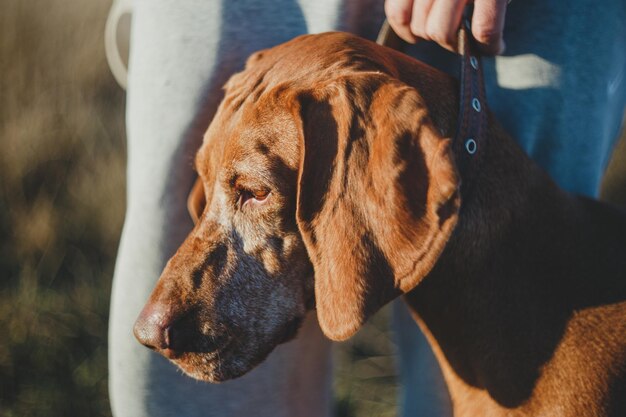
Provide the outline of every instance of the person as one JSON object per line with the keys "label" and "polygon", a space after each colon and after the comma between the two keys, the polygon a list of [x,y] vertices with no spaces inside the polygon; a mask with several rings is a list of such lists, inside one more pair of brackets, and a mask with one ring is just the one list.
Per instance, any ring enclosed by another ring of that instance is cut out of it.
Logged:
{"label": "person", "polygon": [[[331,416],[331,372],[330,347],[311,316],[296,340],[279,347],[259,368],[239,379],[218,385],[196,382],[134,340],[131,327],[166,262],[192,227],[185,205],[194,177],[190,163],[221,97],[220,89],[230,74],[240,69],[250,53],[282,42],[301,34],[343,29],[373,40],[384,18],[383,6],[395,30],[408,41],[427,39],[454,50],[453,36],[466,0],[386,0],[286,0],[190,1],[134,0],[127,104],[128,162],[127,211],[114,278],[111,305],[109,347],[110,393],[113,414],[118,417],[133,416]],[[488,100],[492,110],[525,150],[565,188],[572,191],[596,197],[602,175],[621,126],[626,95],[624,85],[626,4],[621,0],[608,0],[600,5],[590,0],[527,0],[521,1],[475,0],[473,31],[486,53],[502,55],[484,61]],[[432,353],[405,308],[396,302],[394,313],[403,389],[400,414],[404,416],[450,416],[450,402]],[[410,53],[442,69],[456,71],[456,58],[431,42],[418,41]]]}

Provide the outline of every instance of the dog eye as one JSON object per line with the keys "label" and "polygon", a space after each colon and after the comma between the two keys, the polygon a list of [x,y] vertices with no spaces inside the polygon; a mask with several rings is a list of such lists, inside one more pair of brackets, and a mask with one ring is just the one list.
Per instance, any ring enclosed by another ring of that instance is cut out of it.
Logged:
{"label": "dog eye", "polygon": [[238,184],[237,183],[235,187],[237,194],[237,201],[239,208],[243,207],[247,203],[251,203],[258,204],[262,203],[266,200],[270,193],[270,191],[266,189],[257,189],[253,190],[247,189],[243,187]]}
{"label": "dog eye", "polygon": [[252,191],[252,194],[255,199],[259,201],[262,201],[266,199],[269,194],[269,191],[267,190],[254,190],[256,191]]}

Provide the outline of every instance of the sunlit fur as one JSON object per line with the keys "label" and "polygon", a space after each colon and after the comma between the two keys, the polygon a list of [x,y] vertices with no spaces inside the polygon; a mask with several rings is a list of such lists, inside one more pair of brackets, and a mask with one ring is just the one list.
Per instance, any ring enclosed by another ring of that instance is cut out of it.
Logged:
{"label": "sunlit fur", "polygon": [[[305,36],[252,56],[243,72],[232,77],[226,87],[225,96],[195,161],[202,185],[195,187],[188,204],[198,223],[164,271],[147,306],[166,306],[172,330],[168,348],[159,350],[195,378],[218,381],[242,375],[261,361],[276,345],[293,337],[306,311],[315,307],[322,331],[335,341],[349,338],[378,308],[402,294],[432,345],[448,385],[456,416],[626,416],[626,214],[601,203],[571,196],[558,188],[524,153],[490,115],[476,155],[471,157],[451,140],[457,123],[457,86],[451,78],[401,54],[342,33]],[[474,169],[456,171],[460,157]],[[250,200],[257,189],[262,201]]]}

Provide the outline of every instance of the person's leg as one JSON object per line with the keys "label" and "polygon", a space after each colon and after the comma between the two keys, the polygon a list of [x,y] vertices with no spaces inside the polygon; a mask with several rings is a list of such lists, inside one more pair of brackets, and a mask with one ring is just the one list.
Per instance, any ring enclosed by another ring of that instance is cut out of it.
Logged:
{"label": "person's leg", "polygon": [[622,0],[607,0],[600,5],[592,0],[562,1],[526,0],[510,3],[505,30],[507,50],[504,56],[486,61],[487,91],[489,104],[499,120],[535,161],[550,173],[559,185],[570,192],[597,197],[601,180],[621,128],[626,100],[626,3]]}
{"label": "person's leg", "polygon": [[[140,345],[132,335],[133,323],[155,284],[167,259],[172,255],[192,226],[186,207],[186,199],[194,178],[192,167],[193,156],[221,96],[221,86],[230,74],[240,69],[251,52],[280,43],[302,33],[340,28],[358,31],[366,20],[359,17],[361,12],[377,9],[371,1],[316,0],[299,3],[293,0],[186,1],[136,0],[134,5],[127,110],[128,142],[128,200],[127,213],[115,272],[111,304],[109,342],[110,391],[113,414],[118,417],[165,416],[318,417],[330,415],[330,343],[322,336],[313,313],[295,340],[278,347],[263,364],[242,378],[217,385],[192,380],[159,355]],[[376,24],[362,26],[370,31],[369,37],[375,36]],[[378,21],[382,16],[382,3],[378,8]]]}
{"label": "person's leg", "polygon": [[[597,196],[601,179],[620,131],[626,98],[626,3],[621,0],[610,0],[599,5],[592,0],[563,1],[559,0],[514,0],[509,7],[505,29],[506,53],[501,57],[484,59],[488,105],[508,131],[539,165],[546,169],[560,186],[574,193]],[[451,415],[450,403],[442,392],[441,371],[433,364],[434,356],[426,346],[426,340],[417,327],[408,325],[412,320],[405,306],[395,303],[393,321],[399,353],[402,416],[439,417]],[[449,55],[432,51],[432,46],[418,46],[417,55],[449,72],[455,72],[459,61]]]}
{"label": "person's leg", "polygon": [[245,45],[246,50],[221,59],[220,6],[220,2],[136,2],[134,10],[128,97],[128,201],[127,214],[115,274],[111,306],[109,347],[110,357],[110,392],[114,416],[287,416],[298,414],[313,416],[327,415],[329,411],[329,345],[323,338],[313,317],[303,329],[298,340],[278,348],[269,360],[245,378],[217,386],[191,380],[163,358],[140,345],[132,335],[133,323],[151,291],[166,261],[191,228],[191,222],[185,207],[186,197],[193,181],[192,158],[219,97],[219,89],[229,70],[234,71],[254,45]]}

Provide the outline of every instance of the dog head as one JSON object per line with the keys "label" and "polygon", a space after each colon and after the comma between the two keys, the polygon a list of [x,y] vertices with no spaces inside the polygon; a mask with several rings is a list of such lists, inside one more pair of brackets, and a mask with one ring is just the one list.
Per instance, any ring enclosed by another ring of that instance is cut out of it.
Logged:
{"label": "dog head", "polygon": [[307,311],[316,307],[321,330],[334,341],[351,337],[368,317],[393,298],[414,288],[434,265],[456,223],[459,204],[458,181],[448,138],[455,127],[446,124],[456,109],[436,100],[439,93],[454,90],[450,81],[433,70],[392,51],[346,34],[308,35],[251,56],[244,71],[232,77],[226,86],[225,95],[195,160],[199,178],[190,195],[189,207],[197,225],[167,265],[134,329],[138,340],[165,355],[193,377],[216,382],[244,374],[265,358],[276,345],[293,338]]}

